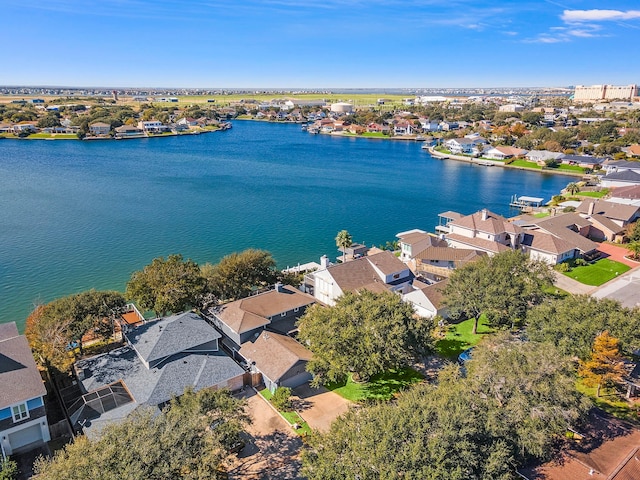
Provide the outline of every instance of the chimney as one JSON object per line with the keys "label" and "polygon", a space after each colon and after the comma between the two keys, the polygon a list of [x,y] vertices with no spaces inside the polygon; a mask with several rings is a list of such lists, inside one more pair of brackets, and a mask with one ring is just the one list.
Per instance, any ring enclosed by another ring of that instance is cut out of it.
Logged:
{"label": "chimney", "polygon": [[275,282],[275,290],[280,293],[282,293],[284,290],[283,284],[281,282],[277,282],[276,284]]}
{"label": "chimney", "polygon": [[488,213],[487,209],[482,209],[482,221],[486,221],[488,218]]}
{"label": "chimney", "polygon": [[321,269],[325,269],[327,268],[329,264],[329,260],[327,256],[325,255],[323,255],[320,259],[320,261]]}
{"label": "chimney", "polygon": [[589,205],[588,210],[588,215],[593,215],[595,210],[595,202],[591,202]]}

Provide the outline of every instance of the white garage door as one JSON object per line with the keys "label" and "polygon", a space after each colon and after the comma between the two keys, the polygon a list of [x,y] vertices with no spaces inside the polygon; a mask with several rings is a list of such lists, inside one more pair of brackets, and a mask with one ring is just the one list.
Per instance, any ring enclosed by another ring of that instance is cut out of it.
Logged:
{"label": "white garage door", "polygon": [[22,430],[9,434],[9,442],[13,451],[19,448],[28,444],[42,440],[42,431],[40,425],[36,424]]}

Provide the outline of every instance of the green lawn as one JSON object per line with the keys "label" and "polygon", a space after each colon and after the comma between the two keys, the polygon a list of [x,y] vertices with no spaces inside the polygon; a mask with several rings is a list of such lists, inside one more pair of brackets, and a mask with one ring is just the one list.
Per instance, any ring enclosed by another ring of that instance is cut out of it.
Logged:
{"label": "green lawn", "polygon": [[543,218],[549,216],[549,213],[547,212],[541,212],[534,214],[533,217],[538,218]]}
{"label": "green lawn", "polygon": [[484,315],[480,317],[477,334],[472,334],[474,319],[469,319],[460,323],[451,325],[444,339],[440,340],[436,343],[436,351],[442,356],[451,359],[456,359],[461,352],[477,344],[484,336],[494,331],[488,326],[486,317]]}
{"label": "green lawn", "polygon": [[517,159],[512,162],[508,165],[514,166],[528,168],[541,170],[543,168],[541,166],[537,165],[537,163],[519,159]]}
{"label": "green lawn", "polygon": [[584,173],[585,169],[582,167],[575,165],[571,165],[561,164],[556,166],[548,167],[548,169],[555,169],[563,171],[573,172],[580,173]]}
{"label": "green lawn", "polygon": [[75,134],[66,134],[60,133],[56,134],[42,133],[36,133],[28,136],[27,139],[73,139],[77,140],[78,136]]}
{"label": "green lawn", "polygon": [[565,275],[586,285],[595,286],[599,286],[630,270],[630,267],[621,263],[607,259],[601,259],[593,263],[583,266],[576,266],[569,272],[564,272]]}
{"label": "green lawn", "polygon": [[576,389],[581,393],[590,398],[598,408],[618,418],[638,424],[639,423],[638,410],[634,409],[631,405],[614,390],[606,389],[601,389],[600,397],[596,397],[597,388],[585,386],[580,378],[576,383]]}
{"label": "green lawn", "polygon": [[[311,433],[311,429],[307,423],[297,412],[293,411],[286,411],[278,410],[281,415],[285,418],[290,425],[297,424],[301,427],[294,431],[299,435],[303,436]],[[265,388],[258,393],[269,402],[273,395],[269,389]]]}
{"label": "green lawn", "polygon": [[355,402],[360,402],[368,400],[390,400],[398,392],[404,390],[411,385],[423,381],[423,376],[418,372],[409,367],[398,370],[390,370],[384,373],[372,376],[368,382],[355,383],[350,375],[346,382],[332,383],[324,386],[329,390],[333,391],[348,400]]}
{"label": "green lawn", "polygon": [[580,192],[576,193],[576,196],[581,196],[597,198],[601,198],[608,194],[609,193],[609,189],[604,189],[600,191],[588,191]]}

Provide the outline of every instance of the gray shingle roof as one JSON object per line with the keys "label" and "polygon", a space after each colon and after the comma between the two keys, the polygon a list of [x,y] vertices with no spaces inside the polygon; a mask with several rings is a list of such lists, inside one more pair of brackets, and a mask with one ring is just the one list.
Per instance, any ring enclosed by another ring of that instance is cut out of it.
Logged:
{"label": "gray shingle roof", "polygon": [[[0,409],[37,397],[46,395],[46,390],[38,370],[27,340],[24,335],[17,335],[0,341]],[[8,336],[10,330],[17,332],[14,322],[12,327],[3,327],[3,334]]]}
{"label": "gray shingle roof", "polygon": [[191,312],[187,312],[144,324],[127,333],[126,336],[130,343],[144,360],[150,363],[212,341],[218,339],[222,336],[201,317]]}

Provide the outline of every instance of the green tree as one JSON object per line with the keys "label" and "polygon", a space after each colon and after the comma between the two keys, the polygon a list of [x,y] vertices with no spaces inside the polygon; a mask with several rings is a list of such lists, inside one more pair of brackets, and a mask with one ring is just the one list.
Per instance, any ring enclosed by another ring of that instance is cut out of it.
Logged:
{"label": "green tree", "polygon": [[572,182],[568,184],[565,189],[570,195],[574,195],[580,192],[580,187],[574,182]]}
{"label": "green tree", "polygon": [[152,262],[141,270],[133,273],[130,280],[127,284],[126,291],[126,297],[135,300],[142,309],[153,310],[157,316],[165,316],[168,312],[177,313],[196,305],[201,298],[205,290],[205,281],[200,272],[198,265],[190,259],[186,260],[179,254],[169,255],[166,260],[162,257],[155,258]]}
{"label": "green tree", "polygon": [[287,411],[291,410],[291,402],[290,398],[292,392],[290,388],[286,387],[278,387],[275,391],[270,401],[278,410]]}
{"label": "green tree", "polygon": [[633,242],[640,241],[640,220],[628,225],[627,230],[627,237],[630,242]]}
{"label": "green tree", "polygon": [[600,397],[601,386],[609,387],[621,382],[626,373],[623,361],[620,355],[619,340],[611,335],[606,330],[595,338],[591,355],[586,361],[581,361],[578,372],[587,386],[597,386],[596,397]]}
{"label": "green tree", "polygon": [[576,392],[571,364],[550,345],[528,344],[502,335],[497,342],[476,347],[473,359],[466,365],[467,375],[463,376],[459,366],[449,365],[442,370],[436,385],[419,385],[400,395],[395,402],[351,410],[334,422],[328,433],[311,435],[308,449],[303,451],[303,472],[310,480],[329,479],[377,480],[391,478],[439,480],[444,479],[515,479],[514,470],[534,458],[547,460],[570,426],[576,426],[590,405]]}
{"label": "green tree", "polygon": [[57,453],[52,460],[39,459],[35,467],[39,480],[82,480],[91,478],[97,480],[134,479],[187,479],[191,480],[227,478],[221,467],[231,445],[239,439],[239,435],[248,419],[244,412],[244,404],[230,396],[228,392],[206,389],[198,392],[186,391],[184,395],[171,401],[170,406],[157,415],[151,407],[141,407],[120,423],[108,425],[101,432],[100,439],[92,441],[83,435]]}
{"label": "green tree", "polygon": [[310,307],[299,321],[299,339],[313,351],[314,357],[308,364],[308,370],[314,374],[314,384],[322,384],[342,380],[352,373],[357,381],[392,368],[399,368],[409,365],[413,359],[427,352],[431,344],[432,322],[415,316],[413,309],[408,303],[403,302],[399,296],[392,293],[375,294],[364,290],[360,295],[348,292],[339,298],[335,306],[327,307],[316,305]]}
{"label": "green tree", "polygon": [[45,366],[53,366],[64,371],[73,359],[68,353],[69,343],[76,342],[82,351],[82,337],[90,331],[99,338],[108,338],[113,332],[113,317],[126,303],[122,293],[111,291],[100,291],[90,290],[90,291],[59,298],[45,305],[38,306],[27,319],[25,333],[37,360]]}
{"label": "green tree", "polygon": [[346,249],[352,246],[353,242],[352,237],[347,230],[342,230],[338,232],[338,233],[335,239],[337,247],[342,250],[343,254],[343,264],[346,260]]}
{"label": "green tree", "polygon": [[627,249],[632,253],[632,258],[637,261],[640,260],[640,241],[633,241],[627,245]]}
{"label": "green tree", "polygon": [[222,258],[220,262],[215,265],[207,264],[203,265],[201,270],[206,282],[206,290],[222,300],[236,299],[245,297],[253,290],[257,288],[263,288],[275,282],[278,277],[278,273],[276,269],[276,262],[268,251],[253,249],[248,249],[239,253],[233,253]]}
{"label": "green tree", "polygon": [[540,302],[543,297],[542,287],[552,283],[552,271],[545,262],[533,261],[521,252],[514,250],[510,250],[491,257],[485,256],[454,271],[444,291],[445,303],[453,316],[465,315],[474,319],[473,334],[477,332],[479,318],[484,312],[491,324],[497,326],[517,326],[523,322],[530,307]]}
{"label": "green tree", "polygon": [[640,317],[640,311],[623,308],[619,303],[608,299],[598,299],[584,295],[577,295],[547,301],[530,310],[527,317],[527,335],[533,341],[553,343],[564,355],[587,359],[591,353],[593,343],[597,335],[605,329],[621,341],[621,347],[626,351],[631,352],[640,346],[640,332],[637,327]]}

